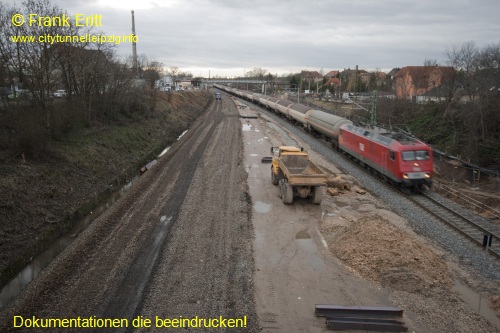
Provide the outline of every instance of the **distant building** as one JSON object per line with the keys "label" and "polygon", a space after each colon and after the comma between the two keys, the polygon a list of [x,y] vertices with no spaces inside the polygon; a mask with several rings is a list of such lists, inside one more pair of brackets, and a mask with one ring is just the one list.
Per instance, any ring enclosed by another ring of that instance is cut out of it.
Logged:
{"label": "distant building", "polygon": [[323,79],[323,75],[316,71],[302,71],[301,74],[302,80],[305,81],[310,81],[314,83],[321,82]]}
{"label": "distant building", "polygon": [[416,96],[412,99],[417,103],[422,104],[427,103],[432,101],[437,102],[449,100],[453,91],[451,86],[447,82],[438,87],[431,89],[428,91]]}
{"label": "distant building", "polygon": [[335,77],[333,77],[329,79],[328,80],[325,84],[328,88],[332,87],[336,88],[340,86],[340,79]]}
{"label": "distant building", "polygon": [[335,78],[339,75],[340,72],[337,70],[333,70],[329,72],[324,76],[326,79]]}
{"label": "distant building", "polygon": [[342,89],[346,91],[358,91],[359,83],[362,82],[366,84],[369,80],[370,75],[366,70],[360,69],[352,69],[348,68],[339,73],[340,81],[342,85]]}
{"label": "distant building", "polygon": [[159,90],[160,91],[172,91],[173,81],[171,76],[163,76],[155,82],[155,88]]}
{"label": "distant building", "polygon": [[408,66],[402,68],[395,76],[395,92],[397,98],[408,99],[415,99],[416,96],[424,94],[439,87],[443,84],[453,80],[455,75],[455,71],[453,67],[433,66]]}

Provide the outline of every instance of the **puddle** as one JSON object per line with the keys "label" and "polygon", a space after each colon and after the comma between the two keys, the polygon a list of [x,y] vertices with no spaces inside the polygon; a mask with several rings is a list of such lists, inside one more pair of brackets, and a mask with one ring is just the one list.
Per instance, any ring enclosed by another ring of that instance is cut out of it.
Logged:
{"label": "puddle", "polygon": [[243,124],[243,126],[242,130],[245,131],[251,131],[251,129],[252,125],[248,124]]}
{"label": "puddle", "polygon": [[253,154],[249,154],[249,156],[254,157],[259,156],[259,154],[251,153]]}
{"label": "puddle", "polygon": [[258,201],[254,204],[254,208],[256,212],[261,213],[268,213],[271,209],[271,204],[267,204],[263,202],[259,201]]}
{"label": "puddle", "polygon": [[88,215],[84,218],[74,223],[72,228],[65,234],[52,243],[50,247],[36,257],[15,277],[7,284],[3,288],[0,292],[0,310],[4,307],[22,291],[33,279],[37,277],[40,272],[51,263],[54,258],[58,255],[84,230],[98,217],[105,211],[126,192],[139,177],[137,174],[132,180],[124,185],[118,190],[114,192],[101,204],[97,207]]}
{"label": "puddle", "polygon": [[188,131],[189,130],[186,130],[182,132],[177,139],[177,141],[181,139]]}
{"label": "puddle", "polygon": [[305,251],[307,258],[307,262],[314,270],[323,271],[325,270],[325,265],[322,260],[318,255],[318,250],[316,244],[310,238],[308,239],[296,239],[296,241],[301,248]]}
{"label": "puddle", "polygon": [[451,290],[458,292],[460,298],[468,304],[471,308],[482,316],[492,324],[496,326],[500,330],[500,319],[496,315],[494,311],[490,308],[489,299],[479,294],[467,286],[463,284],[458,281],[454,281],[454,285]]}
{"label": "puddle", "polygon": [[302,230],[298,232],[295,237],[297,239],[310,239],[311,237],[307,231],[308,230]]}
{"label": "puddle", "polygon": [[335,203],[337,207],[342,208],[348,208],[351,206],[348,204],[343,202],[337,201]]}
{"label": "puddle", "polygon": [[166,147],[158,156],[159,157],[163,156],[167,151],[168,153],[168,150],[172,147],[170,146]]}

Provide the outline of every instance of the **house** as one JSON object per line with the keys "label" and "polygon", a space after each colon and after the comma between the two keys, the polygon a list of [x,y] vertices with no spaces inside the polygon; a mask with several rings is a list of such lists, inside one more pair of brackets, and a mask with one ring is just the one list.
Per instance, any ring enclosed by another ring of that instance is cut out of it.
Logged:
{"label": "house", "polygon": [[349,69],[344,69],[343,71],[339,73],[341,78],[344,80],[348,80],[351,77],[358,75],[364,74],[368,74],[369,73],[365,70],[361,69],[353,69],[347,68]]}
{"label": "house", "polygon": [[339,74],[340,72],[337,70],[333,70],[329,72],[324,76],[327,80],[331,78],[336,78]]}
{"label": "house", "polygon": [[416,103],[422,104],[430,102],[438,102],[445,101],[450,99],[453,93],[453,87],[448,83],[444,83],[439,86],[419,95],[415,96],[413,98]]}
{"label": "house", "polygon": [[325,85],[329,90],[334,91],[336,91],[341,88],[340,87],[341,83],[340,78],[339,78],[333,77],[335,78],[330,78],[325,84]]}
{"label": "house", "polygon": [[324,84],[329,87],[331,86],[336,87],[340,86],[340,78],[333,77],[333,78],[328,79],[328,81]]}
{"label": "house", "polygon": [[396,75],[401,69],[402,68],[394,68],[388,73],[387,73],[386,77],[388,77],[392,80],[394,80]]}
{"label": "house", "polygon": [[[369,81],[369,74],[366,70],[360,69],[352,69],[348,68],[339,73],[340,78],[342,85],[342,89],[349,91],[359,91],[359,83],[365,83]],[[362,76],[365,79],[361,79]]]}
{"label": "house", "polygon": [[301,74],[302,80],[305,81],[309,81],[313,83],[321,82],[323,79],[323,75],[316,71],[302,71]]}
{"label": "house", "polygon": [[433,66],[408,66],[402,68],[395,76],[395,90],[397,98],[410,99],[414,99],[416,96],[424,94],[454,79],[455,71],[453,67]]}

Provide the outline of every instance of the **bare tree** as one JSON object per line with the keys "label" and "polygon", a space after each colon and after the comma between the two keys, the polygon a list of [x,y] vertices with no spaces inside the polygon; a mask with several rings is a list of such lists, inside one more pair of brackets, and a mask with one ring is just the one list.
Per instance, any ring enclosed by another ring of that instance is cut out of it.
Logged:
{"label": "bare tree", "polygon": [[147,82],[147,87],[149,95],[149,108],[152,113],[155,109],[157,101],[157,90],[155,85],[156,81],[160,79],[160,75],[162,74],[163,70],[163,64],[155,60],[151,60],[143,70],[143,77]]}
{"label": "bare tree", "polygon": [[169,67],[169,73],[170,73],[172,77],[172,81],[174,84],[174,90],[176,89],[176,85],[175,81],[178,74],[180,70],[179,67],[174,66],[170,66],[172,67]]}
{"label": "bare tree", "polygon": [[460,45],[453,45],[451,50],[446,52],[449,62],[458,72],[457,79],[467,95],[468,95],[470,101],[474,101],[477,94],[477,78],[476,74],[478,69],[478,54],[479,54],[474,42],[470,41]]}
{"label": "bare tree", "polygon": [[424,66],[427,67],[434,67],[439,66],[439,65],[436,59],[430,59],[426,58],[424,61]]}
{"label": "bare tree", "polygon": [[474,160],[486,160],[492,152],[484,154],[484,147],[494,147],[498,141],[497,135],[500,124],[500,97],[498,93],[498,82],[500,82],[500,43],[478,49],[473,42],[468,42],[461,45],[452,47],[447,53],[450,63],[458,70],[457,79],[460,88],[468,99],[468,103],[459,103],[451,104],[444,115],[461,124],[460,134],[462,138],[461,147],[465,155]]}
{"label": "bare tree", "polygon": [[260,79],[263,80],[268,71],[269,70],[265,69],[259,67],[255,67],[254,69],[245,73],[245,77],[252,78]]}

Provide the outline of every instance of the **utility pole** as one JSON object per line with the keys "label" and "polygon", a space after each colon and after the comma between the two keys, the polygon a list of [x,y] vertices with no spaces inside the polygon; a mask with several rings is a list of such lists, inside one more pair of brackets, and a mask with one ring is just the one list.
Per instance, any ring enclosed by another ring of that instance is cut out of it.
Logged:
{"label": "utility pole", "polygon": [[373,90],[373,92],[371,100],[371,105],[370,120],[370,124],[373,126],[377,125],[376,124],[376,119],[377,101],[377,90]]}

